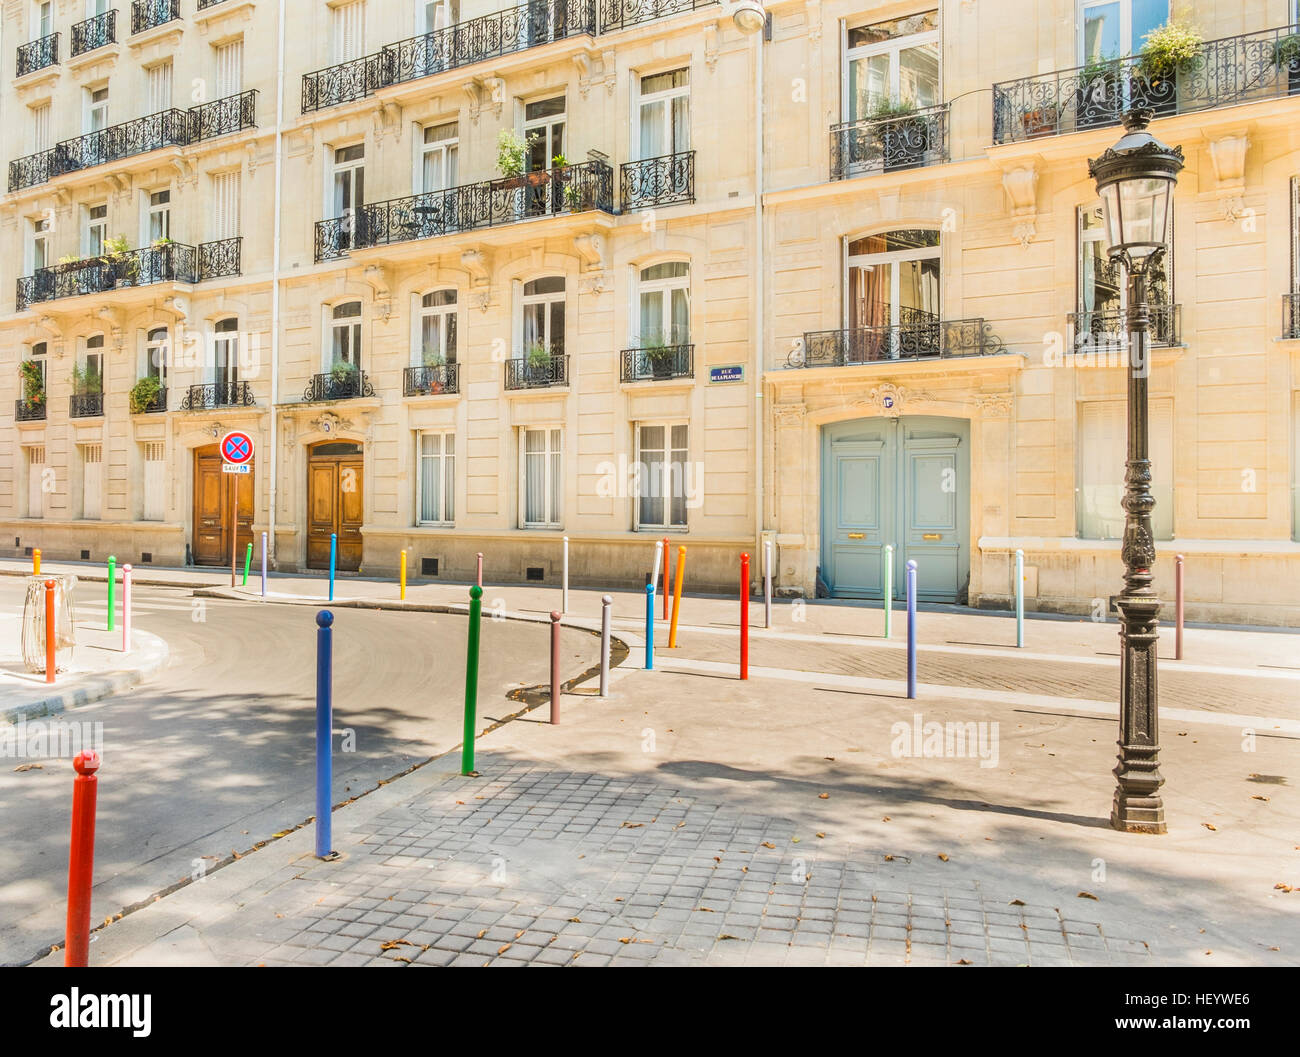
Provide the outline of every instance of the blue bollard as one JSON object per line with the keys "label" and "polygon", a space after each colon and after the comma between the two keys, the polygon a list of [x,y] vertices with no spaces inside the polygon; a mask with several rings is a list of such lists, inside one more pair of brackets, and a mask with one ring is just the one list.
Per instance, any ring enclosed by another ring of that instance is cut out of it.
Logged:
{"label": "blue bollard", "polygon": [[337,548],[337,535],[332,532],[331,537],[329,572],[329,589],[328,600],[332,602],[334,598],[335,575]]}
{"label": "blue bollard", "polygon": [[261,536],[262,549],[261,550],[261,593],[264,598],[267,591],[267,548],[268,534],[264,531]]}
{"label": "blue bollard", "polygon": [[645,670],[653,670],[654,613],[655,588],[653,583],[647,583],[645,588],[646,594],[646,634],[645,657]]}
{"label": "blue bollard", "polygon": [[316,833],[315,853],[318,858],[326,858],[332,854],[331,817],[332,805],[332,630],[333,614],[326,609],[317,613],[318,634],[317,639],[316,754]]}
{"label": "blue bollard", "polygon": [[1015,575],[1016,579],[1015,594],[1016,646],[1021,649],[1024,645],[1024,551],[1018,548],[1015,553]]}
{"label": "blue bollard", "polygon": [[907,698],[916,699],[917,668],[916,641],[917,563],[914,559],[906,562],[907,588]]}

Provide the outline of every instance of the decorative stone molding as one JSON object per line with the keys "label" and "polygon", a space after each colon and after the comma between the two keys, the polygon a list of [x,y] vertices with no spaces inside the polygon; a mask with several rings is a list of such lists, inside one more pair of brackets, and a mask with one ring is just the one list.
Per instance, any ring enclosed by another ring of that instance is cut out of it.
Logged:
{"label": "decorative stone molding", "polygon": [[392,313],[391,284],[388,266],[383,264],[371,264],[366,266],[363,271],[363,281],[371,288],[375,309],[382,322],[387,323]]}
{"label": "decorative stone molding", "polygon": [[197,185],[198,173],[196,162],[192,159],[181,157],[174,157],[171,163],[177,174],[178,185],[189,184],[193,186]]}
{"label": "decorative stone molding", "polygon": [[803,403],[796,404],[783,404],[777,405],[772,409],[777,429],[802,429],[807,413],[807,406]]}
{"label": "decorative stone molding", "polygon": [[981,415],[986,418],[1008,418],[1012,411],[1014,394],[1007,392],[981,395],[976,397],[976,403]]}
{"label": "decorative stone molding", "polygon": [[615,59],[615,49],[607,48],[602,53],[602,72],[607,95],[613,96],[617,83],[617,77]]}
{"label": "decorative stone molding", "polygon": [[602,236],[596,233],[578,235],[574,237],[574,245],[582,264],[581,271],[604,270],[605,245]]}
{"label": "decorative stone molding", "polygon": [[487,285],[490,281],[490,262],[487,256],[482,250],[470,249],[462,252],[461,257],[461,265],[469,273],[472,285]]}
{"label": "decorative stone molding", "polygon": [[475,307],[479,308],[481,312],[486,314],[491,303],[491,290],[490,288],[470,293],[470,303]]}
{"label": "decorative stone molding", "polygon": [[349,432],[353,431],[353,422],[349,419],[344,419],[331,411],[325,411],[318,418],[309,420],[308,424],[313,430],[327,434],[334,434],[345,431]]}
{"label": "decorative stone molding", "polygon": [[1235,135],[1226,135],[1209,141],[1208,148],[1216,180],[1216,195],[1223,204],[1225,221],[1232,222],[1238,220],[1244,211],[1243,197],[1245,189],[1244,175],[1246,155],[1250,144],[1247,136],[1242,133]]}
{"label": "decorative stone molding", "polygon": [[578,83],[582,99],[587,99],[592,82],[591,72],[594,55],[589,52],[581,51],[574,54],[572,58],[578,74]]}
{"label": "decorative stone molding", "polygon": [[397,103],[390,101],[383,101],[378,104],[373,112],[372,117],[374,137],[377,142],[381,141],[387,135],[392,135],[396,140],[400,140],[402,127],[402,107]]}
{"label": "decorative stone molding", "polygon": [[189,301],[187,297],[176,295],[168,295],[163,300],[163,310],[171,313],[175,318],[177,322],[183,325],[188,321],[189,309]]}
{"label": "decorative stone molding", "polygon": [[490,110],[499,117],[503,108],[505,96],[505,82],[503,78],[495,77],[484,77],[467,80],[462,86],[469,99],[470,116],[473,123],[477,124],[480,114],[485,110]]}
{"label": "decorative stone molding", "polygon": [[579,282],[579,289],[580,293],[598,296],[609,288],[607,275],[603,272],[595,272],[582,277]]}
{"label": "decorative stone molding", "polygon": [[856,402],[854,407],[890,417],[899,417],[909,404],[934,400],[933,394],[925,391],[914,390],[886,382],[871,389],[865,399]]}
{"label": "decorative stone molding", "polygon": [[703,28],[704,38],[704,56],[710,74],[714,72],[719,58],[719,24],[715,21],[705,24]]}
{"label": "decorative stone molding", "polygon": [[1002,182],[1008,200],[1010,215],[1013,223],[1012,234],[1026,249],[1036,233],[1036,192],[1039,173],[1033,164],[1003,171]]}
{"label": "decorative stone molding", "polygon": [[285,133],[287,144],[287,156],[292,157],[305,157],[310,164],[314,153],[315,143],[315,127],[310,125],[301,129],[289,131]]}
{"label": "decorative stone molding", "polygon": [[104,322],[109,329],[111,341],[114,351],[120,352],[123,344],[123,321],[121,308],[105,304],[98,307],[95,312],[96,317]]}

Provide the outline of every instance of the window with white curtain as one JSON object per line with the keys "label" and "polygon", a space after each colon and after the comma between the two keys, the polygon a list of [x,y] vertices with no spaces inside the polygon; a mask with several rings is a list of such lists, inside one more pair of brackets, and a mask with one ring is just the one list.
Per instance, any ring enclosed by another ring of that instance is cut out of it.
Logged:
{"label": "window with white curtain", "polygon": [[169,356],[169,329],[165,326],[150,329],[146,337],[144,370],[141,377],[156,378],[164,388],[167,384],[167,372]]}
{"label": "window with white curtain", "polygon": [[148,114],[153,114],[170,109],[172,105],[173,66],[170,60],[146,68],[146,105]]}
{"label": "window with white curtain", "polygon": [[527,428],[520,431],[521,492],[523,497],[522,519],[525,527],[560,527],[562,513],[562,430],[558,428]]}
{"label": "window with white curtain", "polygon": [[339,5],[331,8],[331,30],[332,62],[337,64],[361,57],[364,53],[364,28],[365,6],[363,0]]}
{"label": "window with white curtain", "polygon": [[456,186],[458,162],[458,126],[455,121],[423,128],[423,143],[421,153],[421,192],[443,191]]}
{"label": "window with white curtain", "polygon": [[49,101],[30,107],[33,152],[40,152],[52,147],[51,120],[52,110]]}
{"label": "window with white curtain", "polygon": [[45,446],[26,446],[27,498],[28,496],[27,516],[31,518],[41,518],[45,516],[45,494],[43,485],[46,459]]}
{"label": "window with white curtain", "polygon": [[86,120],[85,129],[86,133],[92,133],[106,128],[108,123],[107,111],[109,94],[107,86],[94,89],[86,89]]}
{"label": "window with white curtain", "polygon": [[44,0],[35,4],[34,33],[32,39],[37,40],[45,38],[53,33],[54,4],[52,0]]}
{"label": "window with white curtain", "polygon": [[357,144],[335,150],[334,157],[332,191],[333,217],[349,217],[355,209],[360,207],[364,201],[364,144]]}
{"label": "window with white curtain", "polygon": [[523,351],[525,358],[533,355],[539,348],[552,356],[563,355],[565,338],[565,280],[561,275],[532,280],[524,285],[521,299],[522,309],[522,323]]}
{"label": "window with white curtain", "polygon": [[213,241],[237,237],[240,233],[240,201],[241,173],[238,170],[211,175],[211,198],[210,219]]}
{"label": "window with white curtain", "polygon": [[148,193],[147,222],[145,234],[148,245],[158,240],[170,238],[170,189],[165,189]]}
{"label": "window with white curtain", "polygon": [[77,388],[80,394],[102,392],[104,369],[104,336],[100,334],[88,337],[80,356],[79,371],[81,380]]}
{"label": "window with white curtain", "polygon": [[451,524],[454,520],[455,463],[455,433],[422,431],[418,435],[419,471],[417,477],[417,500],[418,520],[419,524]]}
{"label": "window with white curtain", "polygon": [[241,38],[215,45],[213,49],[216,73],[216,98],[223,98],[238,94],[243,90],[243,42]]}
{"label": "window with white curtain", "polygon": [[39,217],[31,220],[31,228],[30,263],[26,274],[33,274],[38,270],[48,266],[54,261],[50,255],[50,235],[51,223],[48,217]]}
{"label": "window with white curtain", "polygon": [[222,385],[229,385],[239,381],[239,345],[238,322],[237,318],[227,318],[217,322],[214,329],[212,367],[212,382]]}
{"label": "window with white curtain", "polygon": [[414,351],[413,366],[437,366],[456,363],[457,350],[457,292],[453,290],[442,290],[432,292],[423,296],[419,313],[420,347]]}
{"label": "window with white curtain", "polygon": [[101,519],[102,495],[102,444],[79,445],[82,458],[82,518],[89,520]]}
{"label": "window with white curtain", "polygon": [[686,262],[668,262],[641,269],[639,276],[639,347],[654,345],[682,345],[690,343],[689,266]]}
{"label": "window with white curtain", "polygon": [[640,159],[645,160],[690,150],[690,99],[689,68],[682,69],[640,77],[639,121],[640,127]]}
{"label": "window with white curtain", "polygon": [[844,31],[845,60],[843,66],[842,118],[846,121],[868,120],[888,103],[909,103],[921,110],[940,103],[939,12],[934,10],[865,25],[846,27]]}
{"label": "window with white curtain", "polygon": [[434,32],[455,24],[459,19],[459,0],[427,0],[416,4],[416,14],[417,18],[416,31],[417,35]]}
{"label": "window with white curtain", "polygon": [[338,305],[331,310],[329,334],[330,361],[326,368],[343,363],[350,364],[358,369],[361,367],[362,335],[361,323],[362,309],[359,300]]}
{"label": "window with white curtain", "polygon": [[148,521],[163,521],[165,514],[166,477],[165,472],[165,444],[161,442],[147,442],[142,445],[143,449],[144,475],[144,498],[142,519]]}
{"label": "window with white curtain", "polygon": [[639,424],[636,432],[637,448],[636,479],[638,492],[637,528],[663,528],[687,525],[686,480],[688,449],[687,442],[688,428],[685,422]]}
{"label": "window with white curtain", "polygon": [[[1127,421],[1125,401],[1121,400],[1085,401],[1078,405],[1078,445],[1076,501],[1078,536],[1085,539],[1119,539],[1124,535],[1125,513],[1121,506],[1126,468]],[[1153,530],[1157,539],[1172,539],[1174,531],[1174,458],[1172,400],[1155,398],[1150,404],[1150,455],[1152,475],[1152,493],[1157,503],[1153,511]]]}
{"label": "window with white curtain", "polygon": [[107,237],[107,204],[96,204],[88,207],[86,211],[86,227],[83,240],[84,255],[90,257],[102,255],[104,243]]}

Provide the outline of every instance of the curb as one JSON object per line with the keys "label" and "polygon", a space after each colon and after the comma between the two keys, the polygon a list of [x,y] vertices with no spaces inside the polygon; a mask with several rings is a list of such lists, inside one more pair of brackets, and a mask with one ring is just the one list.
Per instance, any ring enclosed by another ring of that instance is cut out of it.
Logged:
{"label": "curb", "polygon": [[[217,585],[199,584],[137,575],[138,570],[133,565],[132,586],[151,586],[177,588],[203,588]],[[79,581],[107,583],[107,571],[82,573],[78,571],[71,574],[76,576]],[[34,575],[29,571],[0,568],[0,575],[5,576],[26,578]],[[70,575],[66,573],[56,573],[53,575]]]}

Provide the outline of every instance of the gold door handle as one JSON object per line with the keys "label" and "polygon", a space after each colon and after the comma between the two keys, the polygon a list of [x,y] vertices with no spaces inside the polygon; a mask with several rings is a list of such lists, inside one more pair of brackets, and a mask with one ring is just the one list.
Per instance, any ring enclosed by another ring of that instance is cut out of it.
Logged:
{"label": "gold door handle", "polygon": [[927,541],[934,540],[938,540],[942,539],[942,534],[936,533],[925,533],[922,538]]}
{"label": "gold door handle", "polygon": [[865,538],[865,533],[849,533],[848,538],[852,540],[859,540]]}

